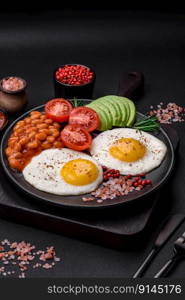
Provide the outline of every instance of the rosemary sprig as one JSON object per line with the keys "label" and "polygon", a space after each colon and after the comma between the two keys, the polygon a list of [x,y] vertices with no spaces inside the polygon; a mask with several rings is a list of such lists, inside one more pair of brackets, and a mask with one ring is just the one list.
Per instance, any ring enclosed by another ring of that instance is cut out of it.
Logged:
{"label": "rosemary sprig", "polygon": [[71,105],[72,103],[73,107],[83,106],[84,105],[84,101],[80,99],[76,98],[74,98],[71,100]]}
{"label": "rosemary sprig", "polygon": [[160,125],[156,116],[150,116],[146,117],[139,121],[134,124],[133,128],[136,129],[146,131],[151,131],[158,130],[160,126]]}

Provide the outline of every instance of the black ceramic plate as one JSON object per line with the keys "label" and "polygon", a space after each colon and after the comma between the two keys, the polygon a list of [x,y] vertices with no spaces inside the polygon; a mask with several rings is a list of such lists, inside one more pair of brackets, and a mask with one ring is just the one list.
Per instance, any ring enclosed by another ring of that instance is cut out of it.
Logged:
{"label": "black ceramic plate", "polygon": [[[121,196],[111,200],[107,200],[102,203],[97,203],[96,200],[94,201],[84,203],[81,198],[85,196],[87,197],[91,195],[87,194],[85,195],[71,196],[60,196],[40,191],[35,188],[24,180],[22,174],[15,171],[10,168],[5,154],[5,150],[7,143],[9,137],[15,124],[20,120],[26,117],[32,110],[36,110],[43,111],[45,105],[42,105],[31,110],[24,114],[11,124],[4,134],[1,145],[1,160],[4,170],[11,181],[19,188],[26,193],[30,195],[35,199],[41,201],[46,204],[57,205],[57,206],[73,208],[100,208],[126,204],[132,202],[138,201],[156,190],[164,184],[169,176],[174,164],[174,152],[172,144],[168,136],[162,128],[157,133],[153,134],[165,143],[167,147],[167,153],[165,158],[160,166],[151,172],[147,174],[147,178],[152,180],[154,185],[148,186],[141,191],[135,191],[131,193],[126,196]],[[137,119],[141,119],[143,115],[137,112]],[[91,100],[84,100],[85,103]]]}

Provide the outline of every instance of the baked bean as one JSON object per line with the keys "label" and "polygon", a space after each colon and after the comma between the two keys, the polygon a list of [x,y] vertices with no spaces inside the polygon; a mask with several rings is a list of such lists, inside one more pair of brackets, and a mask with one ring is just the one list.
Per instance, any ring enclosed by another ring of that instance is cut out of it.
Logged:
{"label": "baked bean", "polygon": [[13,131],[8,141],[8,146],[5,151],[10,165],[11,167],[21,171],[34,155],[36,155],[43,150],[53,148],[62,148],[63,145],[60,139],[60,124],[50,119],[44,114],[38,111],[32,111],[29,116],[22,120],[21,120],[14,126]]}
{"label": "baked bean", "polygon": [[10,166],[15,169],[21,170],[22,166],[20,162],[18,162],[20,161],[14,158],[10,158],[12,159],[9,159]]}
{"label": "baked bean", "polygon": [[56,122],[53,123],[54,128],[59,129],[60,129],[60,124]]}
{"label": "baked bean", "polygon": [[30,149],[34,149],[38,147],[38,143],[35,139],[35,141],[31,142],[28,143],[27,148]]}
{"label": "baked bean", "polygon": [[52,130],[51,134],[52,132],[52,136],[56,137],[55,138],[59,136],[60,134],[58,130],[54,129],[55,130]]}
{"label": "baked bean", "polygon": [[40,115],[38,116],[42,115],[42,113],[38,111],[33,111],[29,114],[32,116],[33,115]]}
{"label": "baked bean", "polygon": [[16,143],[13,148],[14,151],[16,152],[20,152],[21,150],[21,144],[20,143]]}
{"label": "baked bean", "polygon": [[48,126],[46,123],[40,123],[42,124],[37,124],[37,128],[41,129],[45,129],[49,127]]}
{"label": "baked bean", "polygon": [[23,137],[20,141],[20,144],[23,145],[27,144],[29,140],[27,137]]}
{"label": "baked bean", "polygon": [[31,119],[32,118],[28,117],[26,118],[25,119],[25,123],[27,124],[31,123]]}
{"label": "baked bean", "polygon": [[53,133],[53,135],[55,138],[60,136],[60,132],[57,132]]}
{"label": "baked bean", "polygon": [[47,142],[42,143],[42,149],[48,149],[52,147],[52,146],[49,142],[45,141]]}
{"label": "baked bean", "polygon": [[30,124],[26,124],[24,127],[25,131],[29,128],[30,128],[31,124],[29,123]]}
{"label": "baked bean", "polygon": [[46,115],[41,115],[40,118],[40,120],[45,121],[47,119]]}
{"label": "baked bean", "polygon": [[10,156],[12,154],[13,150],[11,147],[7,147],[5,151],[7,156]]}
{"label": "baked bean", "polygon": [[37,114],[32,114],[30,118],[33,120],[38,119],[39,119],[40,116]]}
{"label": "baked bean", "polygon": [[20,152],[16,152],[14,153],[9,157],[12,158],[18,159],[22,158],[23,154]]}
{"label": "baked bean", "polygon": [[41,141],[46,140],[47,136],[44,132],[41,132],[36,135],[36,139],[41,140]]}
{"label": "baked bean", "polygon": [[25,136],[29,137],[28,136],[30,135],[28,134],[34,131],[32,128],[27,128],[25,133]]}
{"label": "baked bean", "polygon": [[49,128],[49,130],[50,134],[51,134],[56,131],[58,130],[54,128]]}
{"label": "baked bean", "polygon": [[14,136],[18,137],[19,139],[20,134],[17,130],[14,132]]}
{"label": "baked bean", "polygon": [[29,140],[33,139],[34,138],[36,133],[33,131],[31,131],[28,136]]}
{"label": "baked bean", "polygon": [[31,119],[33,116],[37,116],[38,118],[43,114],[41,112],[37,111],[33,111],[30,113]]}
{"label": "baked bean", "polygon": [[32,157],[35,155],[35,149],[28,149],[27,147],[25,154],[26,159],[27,158]]}
{"label": "baked bean", "polygon": [[48,129],[39,129],[40,134],[41,133],[45,133],[43,134],[49,135],[50,134]]}
{"label": "baked bean", "polygon": [[17,126],[24,126],[25,125],[25,121],[23,120],[19,121],[18,121],[16,125]]}
{"label": "baked bean", "polygon": [[55,140],[56,139],[52,136],[48,136],[47,139],[48,142],[53,143]]}
{"label": "baked bean", "polygon": [[17,141],[18,141],[19,138],[17,137],[10,137],[8,141],[8,144],[13,144]]}
{"label": "baked bean", "polygon": [[30,115],[33,115],[39,113],[39,111],[34,110],[30,112]]}
{"label": "baked bean", "polygon": [[13,128],[13,132],[15,132],[22,127],[20,126],[22,125],[17,125]]}
{"label": "baked bean", "polygon": [[31,126],[26,130],[26,131],[28,135],[33,132],[37,133],[36,132],[36,128],[35,128]]}
{"label": "baked bean", "polygon": [[20,128],[16,129],[16,131],[18,134],[22,134],[20,133],[24,132],[24,127],[21,126]]}
{"label": "baked bean", "polygon": [[17,142],[8,142],[8,147],[13,148],[15,143]]}
{"label": "baked bean", "polygon": [[58,141],[55,141],[53,145],[54,145],[55,148],[62,148],[63,146],[62,142]]}
{"label": "baked bean", "polygon": [[36,126],[38,126],[34,124],[30,124],[30,128],[34,131],[36,132],[38,129]]}
{"label": "baked bean", "polygon": [[50,119],[46,119],[45,122],[47,124],[52,124],[53,122],[54,121]]}
{"label": "baked bean", "polygon": [[39,119],[35,119],[33,120],[32,120],[31,124],[34,125],[40,124],[41,123]]}
{"label": "baked bean", "polygon": [[15,131],[21,127],[22,126],[17,123],[14,127],[14,131]]}

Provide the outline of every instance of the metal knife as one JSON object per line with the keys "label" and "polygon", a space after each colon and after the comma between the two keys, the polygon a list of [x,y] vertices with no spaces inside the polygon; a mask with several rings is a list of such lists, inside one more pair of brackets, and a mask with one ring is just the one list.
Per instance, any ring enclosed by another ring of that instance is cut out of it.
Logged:
{"label": "metal knife", "polygon": [[133,278],[137,278],[142,277],[142,276],[154,258],[159,251],[162,247],[167,241],[171,236],[183,222],[185,219],[185,215],[181,214],[176,214],[174,215],[170,215],[163,223],[159,234],[156,239],[153,247],[149,254],[141,265],[136,272],[133,277]]}

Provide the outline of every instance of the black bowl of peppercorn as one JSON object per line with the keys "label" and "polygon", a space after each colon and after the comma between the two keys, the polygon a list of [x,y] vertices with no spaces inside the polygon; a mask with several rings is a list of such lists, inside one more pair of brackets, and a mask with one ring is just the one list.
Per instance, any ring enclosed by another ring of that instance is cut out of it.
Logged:
{"label": "black bowl of peppercorn", "polygon": [[55,69],[54,74],[54,83],[55,97],[58,98],[68,98],[91,99],[93,94],[94,85],[96,76],[94,70],[93,72],[92,68],[84,65],[78,64],[67,64],[59,67]]}

